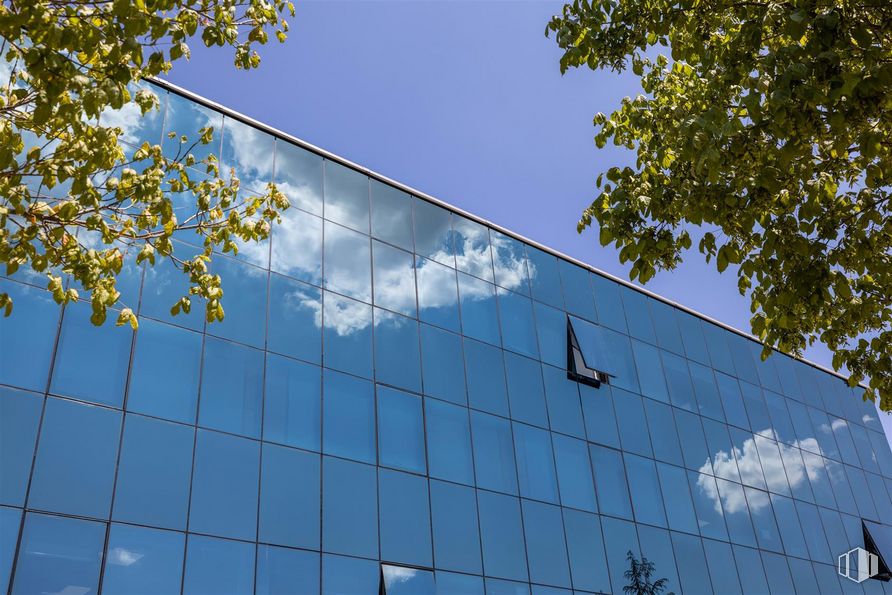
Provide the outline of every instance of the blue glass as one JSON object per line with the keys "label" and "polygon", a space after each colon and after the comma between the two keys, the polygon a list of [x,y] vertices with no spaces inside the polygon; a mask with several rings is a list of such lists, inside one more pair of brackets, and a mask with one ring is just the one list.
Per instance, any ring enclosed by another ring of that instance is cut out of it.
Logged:
{"label": "blue glass", "polygon": [[319,593],[320,585],[320,555],[316,552],[310,552],[266,545],[258,545],[257,552],[257,571],[255,591],[256,595],[304,595],[308,593],[314,594]]}
{"label": "blue glass", "polygon": [[650,310],[648,304],[651,300],[644,294],[626,287],[622,287],[621,292],[622,298],[629,330],[629,335],[635,338],[652,344],[656,344],[656,337],[650,315]]}
{"label": "blue glass", "polygon": [[845,464],[862,466],[860,462],[851,433],[849,430],[848,423],[844,420],[830,416],[830,427],[839,448],[841,459]]}
{"label": "blue glass", "polygon": [[685,470],[679,467],[657,462],[656,466],[660,484],[662,488],[662,495],[669,528],[673,530],[682,531],[698,535],[698,522],[691,499],[688,482]]}
{"label": "blue glass", "polygon": [[820,454],[820,449],[815,437],[816,435],[811,422],[806,406],[796,401],[790,399],[786,399],[786,404],[795,433],[798,444],[802,449],[812,452],[816,454]]}
{"label": "blue glass", "polygon": [[431,476],[470,485],[474,485],[474,477],[469,418],[467,409],[433,399],[425,399],[425,416],[429,472]]}
{"label": "blue glass", "polygon": [[292,208],[281,213],[281,222],[273,226],[271,232],[271,271],[320,287],[323,281],[323,219],[296,208]]}
{"label": "blue glass", "polygon": [[323,453],[334,455],[375,464],[376,459],[375,436],[375,402],[373,385],[369,382],[329,370],[325,370],[323,384]]}
{"label": "blue glass", "polygon": [[673,409],[684,460],[686,468],[697,470],[704,470],[707,474],[711,472],[708,449],[699,416],[680,409]]}
{"label": "blue glass", "polygon": [[422,403],[422,397],[383,387],[377,386],[377,397],[378,453],[380,465],[421,473],[426,473],[426,463]]}
{"label": "blue glass", "polygon": [[635,394],[619,389],[613,389],[613,399],[623,450],[649,457],[654,457],[648,433],[642,430],[647,427],[644,408],[642,402],[642,398]]}
{"label": "blue glass", "polygon": [[822,593],[818,585],[812,564],[805,560],[793,558],[788,558],[787,562],[795,582],[797,592],[801,591],[808,593]]}
{"label": "blue glass", "polygon": [[526,500],[522,500],[524,532],[529,537],[526,542],[530,577],[531,582],[570,588],[570,576],[566,545],[562,523],[561,511],[560,507]]}
{"label": "blue glass", "polygon": [[681,466],[684,461],[673,414],[673,410],[671,406],[649,399],[644,399],[644,404],[647,421],[648,432],[654,451],[654,457],[658,460]]}
{"label": "blue glass", "polygon": [[[0,320],[0,351],[5,355],[0,361],[0,383],[43,392],[46,388],[59,317],[59,306],[54,302],[50,293],[34,287],[0,279],[0,293],[7,293],[14,302],[15,315]],[[119,331],[118,335],[127,335]]]}
{"label": "blue glass", "polygon": [[316,451],[320,451],[321,431],[321,371],[319,367],[268,353],[266,365],[263,435],[264,440]]}
{"label": "blue glass", "polygon": [[837,575],[837,568],[833,566],[821,564],[813,564],[812,567],[818,580],[819,593],[822,595],[844,595],[840,583],[840,579]]}
{"label": "blue glass", "polygon": [[682,533],[671,533],[675,557],[678,565],[679,577],[682,588],[685,593],[709,593],[713,591],[700,538]]}
{"label": "blue glass", "polygon": [[579,384],[579,388],[584,416],[586,434],[589,441],[602,444],[616,448],[620,447],[619,437],[611,390],[609,386],[603,385],[598,389]]}
{"label": "blue glass", "polygon": [[792,358],[775,351],[772,357],[775,361],[774,364],[778,374],[778,378],[782,389],[783,394],[798,401],[802,400],[801,392],[794,368],[795,362]]}
{"label": "blue glass", "polygon": [[829,547],[823,528],[818,508],[813,505],[802,502],[796,501],[795,506],[796,510],[808,551],[808,557],[815,561],[827,563],[833,563],[834,556]]}
{"label": "blue glass", "polygon": [[491,229],[490,235],[496,284],[503,288],[529,296],[529,281],[524,244],[517,240]]}
{"label": "blue glass", "polygon": [[[277,139],[275,159],[275,180],[281,192],[285,193],[292,205],[318,215],[322,215],[323,196],[323,158],[301,147],[281,139]],[[285,213],[298,210],[290,209]]]}
{"label": "blue glass", "polygon": [[455,270],[437,262],[419,257],[416,260],[416,270],[419,316],[420,320],[457,332],[460,331],[456,273]]}
{"label": "blue glass", "polygon": [[253,592],[253,584],[255,564],[255,548],[254,544],[189,534],[188,539],[182,595],[247,595]]}
{"label": "blue glass", "polygon": [[118,470],[113,513],[113,519],[164,528],[182,530],[186,528],[195,433],[193,428],[131,414],[126,416]]}
{"label": "blue glass", "polygon": [[745,382],[741,382],[740,385],[750,424],[754,432],[771,437],[775,435],[761,389],[755,385]]}
{"label": "blue glass", "polygon": [[[637,341],[631,341],[641,389],[640,392],[645,396],[669,403],[669,396],[664,378],[664,374],[658,349],[648,344]],[[629,390],[637,392],[634,388]]]}
{"label": "blue glass", "polygon": [[605,563],[605,550],[598,516],[564,508],[563,512],[564,526],[573,585],[577,588],[589,591],[610,592],[610,585],[607,567]]}
{"label": "blue glass", "polygon": [[876,507],[877,519],[888,519],[892,518],[892,502],[884,484],[883,480],[880,476],[867,472],[865,475],[870,494]]}
{"label": "blue glass", "polygon": [[615,450],[595,445],[590,445],[593,472],[597,490],[600,511],[605,514],[631,519],[632,511],[621,452]]}
{"label": "blue glass", "polygon": [[264,352],[225,341],[208,337],[205,342],[198,424],[204,427],[259,438],[261,429],[263,358]]}
{"label": "blue glass", "polygon": [[264,347],[266,326],[267,289],[269,273],[261,268],[226,257],[217,256],[211,266],[211,273],[220,275],[224,293],[221,302],[225,311],[225,319],[207,326],[208,333],[260,348]]}
{"label": "blue glass", "polygon": [[687,361],[683,358],[663,351],[661,354],[668,387],[669,396],[673,405],[691,411],[698,412],[698,405],[694,397],[694,393]]}
{"label": "blue glass", "polygon": [[[219,157],[221,144],[223,115],[185,97],[170,93],[168,99],[162,144],[165,156],[172,159],[179,155],[183,157],[187,152],[193,155],[196,161],[204,160],[211,154]],[[202,143],[200,129],[205,127],[212,128],[211,143]],[[186,140],[181,140],[184,135]]]}
{"label": "blue glass", "polygon": [[463,572],[479,573],[482,571],[478,526],[476,494],[474,489],[454,484],[431,480],[430,489],[433,541],[436,567]]}
{"label": "blue glass", "polygon": [[[146,266],[139,314],[195,330],[203,330],[205,323],[205,309],[199,300],[191,300],[192,307],[189,313],[181,312],[174,316],[170,310],[182,297],[189,296],[190,281],[188,275],[170,259],[161,259],[155,266]],[[172,246],[174,255],[181,260],[191,260],[201,253],[201,249],[174,240]]]}
{"label": "blue glass", "polygon": [[649,303],[657,345],[663,349],[683,356],[685,353],[681,335],[677,320],[675,308],[661,301],[657,300],[651,299]]}
{"label": "blue glass", "polygon": [[150,595],[179,592],[183,569],[183,555],[185,544],[185,537],[183,533],[125,525],[115,523],[111,525],[103,582],[103,593],[119,595]]}
{"label": "blue glass", "polygon": [[[598,321],[598,316],[594,301],[601,301],[597,289],[597,275],[592,275],[585,269],[562,259],[558,259],[558,268],[567,311],[582,318],[592,321]],[[593,282],[595,286],[594,299],[593,298]]]}
{"label": "blue glass", "polygon": [[724,422],[725,418],[721,400],[712,369],[693,362],[689,362],[689,368],[696,398],[698,408],[701,415],[715,419]]}
{"label": "blue glass", "polygon": [[815,431],[815,437],[820,448],[819,454],[834,460],[842,460],[834,437],[829,418],[823,411],[808,407],[807,409]]}
{"label": "blue glass", "polygon": [[510,423],[505,419],[475,411],[471,411],[471,421],[474,450],[474,459],[476,474],[476,486],[483,488],[513,494],[517,494],[517,481],[513,443]]}
{"label": "blue glass", "polygon": [[530,584],[497,579],[486,578],[485,581],[487,595],[530,595]]}
{"label": "blue glass", "polygon": [[15,552],[22,518],[22,509],[0,506],[0,585],[8,587],[12,567],[15,556]]}
{"label": "blue glass", "polygon": [[750,514],[756,534],[757,542],[760,548],[778,552],[783,551],[774,514],[768,493],[745,486],[746,499],[749,506]]}
{"label": "blue glass", "polygon": [[414,215],[415,243],[416,253],[420,256],[434,260],[451,267],[455,266],[454,234],[452,228],[453,216],[451,212],[439,206],[417,197],[414,201]]}
{"label": "blue glass", "polygon": [[324,267],[323,288],[369,303],[372,299],[371,274],[371,253],[370,240],[367,236],[327,221],[324,226],[324,249],[323,253]]}
{"label": "blue glass", "polygon": [[776,494],[770,494],[770,498],[776,517],[783,547],[786,554],[804,558],[808,558],[808,552],[793,499],[783,497]]}
{"label": "blue glass", "polygon": [[377,561],[366,560],[326,554],[322,556],[322,595],[367,595],[379,593],[379,582],[381,574],[380,565]]}
{"label": "blue glass", "polygon": [[270,274],[269,324],[267,346],[270,351],[285,355],[317,364],[321,363],[322,311],[322,295],[319,289],[276,274]]}
{"label": "blue glass", "polygon": [[725,415],[728,423],[741,428],[750,429],[749,419],[748,418],[738,382],[735,378],[717,372],[715,375]]}
{"label": "blue glass", "polygon": [[845,476],[842,466],[837,462],[814,455],[810,455],[803,451],[802,456],[810,471],[809,478],[819,504],[822,499],[834,502],[833,508],[852,514],[856,514],[855,501],[851,489],[845,480]]}
{"label": "blue glass", "polygon": [[498,297],[503,343],[505,348],[530,357],[538,358],[539,354],[533,318],[532,302],[528,298],[499,288]]}
{"label": "blue glass", "polygon": [[436,595],[437,591],[435,584],[433,571],[421,570],[419,569],[386,564],[382,564],[382,573],[383,593],[387,595]]}
{"label": "blue glass", "polygon": [[[783,389],[779,380],[775,363],[779,357],[770,357],[763,361],[761,357],[762,345],[754,341],[747,341],[757,372],[759,382],[765,389],[770,390],[776,393],[782,393]],[[777,352],[772,351],[772,355]]]}
{"label": "blue glass", "polygon": [[557,480],[554,465],[554,455],[551,442],[551,436],[548,431],[518,423],[513,423],[514,445],[517,467],[517,471],[521,496],[553,503],[558,503],[558,493]]}
{"label": "blue glass", "polygon": [[560,500],[562,505],[597,513],[597,504],[595,494],[588,450],[585,442],[557,434],[552,434],[552,439],[555,457],[555,462],[560,492]]}
{"label": "blue glass", "polygon": [[671,592],[679,588],[678,573],[676,572],[675,557],[672,547],[672,539],[668,531],[645,525],[638,525],[638,538],[641,543],[641,556],[654,565],[655,575],[663,579],[663,587]]}
{"label": "blue glass", "polygon": [[372,244],[374,305],[408,316],[417,317],[416,285],[414,262],[414,256],[410,253],[373,240]]}
{"label": "blue glass", "polygon": [[369,196],[370,190],[368,177],[355,170],[326,159],[324,163],[324,212],[326,219],[339,223],[365,233],[369,233],[370,226],[369,219]]}
{"label": "blue glass", "polygon": [[0,475],[4,479],[0,483],[0,503],[21,507],[24,505],[27,486],[29,480],[43,404],[43,397],[32,393],[5,388],[0,388]]}
{"label": "blue glass", "polygon": [[728,541],[728,536],[718,490],[715,479],[710,475],[688,471],[688,479],[701,536]]}
{"label": "blue glass", "polygon": [[765,576],[760,556],[758,550],[735,545],[733,548],[734,556],[742,588],[744,593],[769,593],[769,588]]}
{"label": "blue glass", "polygon": [[734,558],[730,544],[709,539],[704,539],[703,544],[709,570],[709,576],[714,590],[724,593],[733,594],[741,594],[737,571],[732,561]]}
{"label": "blue glass", "polygon": [[421,325],[422,363],[424,394],[433,396],[461,404],[467,404],[467,397],[465,385],[465,373],[462,352],[461,340],[459,336],[427,325]]}
{"label": "blue glass", "polygon": [[849,485],[853,492],[859,516],[867,519],[878,520],[877,512],[867,484],[864,473],[861,469],[853,467],[849,465],[843,465]]}
{"label": "blue glass", "polygon": [[147,319],[141,319],[137,335],[127,402],[127,410],[191,424],[195,422],[198,397],[202,336],[195,332]]}
{"label": "blue glass", "polygon": [[378,558],[378,506],[376,468],[362,464],[324,456],[323,461],[322,547],[324,551],[360,556]]}
{"label": "blue glass", "polygon": [[503,355],[502,350],[474,340],[467,339],[463,342],[466,368],[467,372],[468,400],[471,407],[506,417],[508,416],[508,402]]}
{"label": "blue glass", "polygon": [[50,398],[46,404],[27,507],[90,517],[107,518],[109,514],[120,433],[121,416],[120,412],[58,399]]}
{"label": "blue glass", "polygon": [[374,312],[375,321],[374,340],[375,377],[377,381],[421,393],[421,368],[418,323],[414,320],[376,308]]}
{"label": "blue glass", "polygon": [[320,460],[319,455],[271,444],[263,444],[262,456],[258,526],[258,540],[279,545],[319,549],[320,519]]}
{"label": "blue glass", "polygon": [[814,499],[808,479],[808,473],[801,456],[801,451],[795,448],[780,444],[781,456],[793,497],[800,500],[813,503]]}
{"label": "blue glass", "polygon": [[457,270],[461,271],[490,282],[494,282],[494,273],[493,269],[489,230],[485,226],[460,215],[454,215],[453,220],[455,257]]}
{"label": "blue glass", "polygon": [[626,470],[633,507],[636,522],[665,527],[667,526],[666,517],[661,496],[660,485],[654,464],[652,460],[633,455],[628,454],[624,456]]}
{"label": "blue glass", "polygon": [[324,347],[323,360],[325,366],[367,378],[371,378],[373,370],[372,353],[372,307],[357,301],[328,292],[323,295],[324,311],[323,343]]}
{"label": "blue glass", "polygon": [[561,289],[561,281],[558,260],[555,256],[528,245],[526,247],[527,262],[533,299],[549,304],[558,308],[562,308],[564,304]]}
{"label": "blue glass", "polygon": [[458,273],[458,285],[462,323],[465,336],[471,337],[497,346],[501,344],[499,322],[496,300],[496,291],[494,285],[463,273]]}
{"label": "blue glass", "polygon": [[861,467],[870,472],[879,473],[883,472],[887,475],[892,475],[892,456],[889,449],[888,441],[884,439],[886,434],[869,431],[858,425],[850,424],[849,426],[854,440]]}
{"label": "blue glass", "polygon": [[755,384],[759,384],[759,378],[757,373],[752,351],[750,345],[751,341],[739,335],[731,333],[726,333],[727,341],[736,373],[739,379]]}
{"label": "blue glass", "polygon": [[410,251],[414,249],[413,236],[412,199],[410,195],[387,184],[372,179],[370,191],[371,213],[371,232],[374,237]]}
{"label": "blue glass", "polygon": [[577,383],[568,379],[565,371],[549,366],[543,366],[543,374],[546,399],[550,423],[552,430],[581,438],[585,436],[585,429],[583,420]]}
{"label": "blue glass", "polygon": [[764,395],[772,427],[774,429],[777,439],[788,444],[796,444],[796,433],[791,420],[785,402],[788,400],[776,393],[769,391],[765,391]]}
{"label": "blue glass", "polygon": [[[119,328],[110,323],[97,328],[90,321],[91,310],[89,304],[78,302],[66,306],[59,338],[50,392],[92,402],[121,407],[123,400],[130,355],[132,332],[127,328]],[[110,312],[109,317],[116,316]]]}
{"label": "blue glass", "polygon": [[710,365],[710,358],[703,332],[701,319],[689,313],[679,311],[677,314],[679,328],[687,357],[690,359],[706,365]]}
{"label": "blue glass", "polygon": [[779,453],[777,443],[762,436],[755,436],[755,442],[762,465],[768,490],[780,494],[789,496],[791,493],[784,469],[782,460]]}
{"label": "blue glass", "polygon": [[793,584],[786,558],[780,555],[767,552],[762,552],[761,554],[766,575],[773,595],[796,595],[797,592]]}
{"label": "blue glass", "polygon": [[732,444],[728,433],[727,426],[707,418],[701,418],[702,423],[712,465],[713,473],[717,477],[737,482],[741,482]]}
{"label": "blue glass", "polygon": [[736,372],[732,362],[732,358],[727,343],[727,331],[713,324],[703,321],[701,327],[708,349],[712,366],[717,370],[736,377]]}
{"label": "blue glass", "polygon": [[548,427],[548,417],[543,386],[541,366],[537,361],[509,352],[504,352],[507,382],[508,395],[510,403],[511,417],[515,420],[521,421],[542,427]]}
{"label": "blue glass", "polygon": [[541,359],[545,363],[560,367],[565,367],[567,363],[567,349],[566,345],[567,339],[567,317],[564,312],[534,301],[534,308],[537,334]]}
{"label": "blue glass", "polygon": [[242,539],[252,540],[256,537],[260,452],[260,444],[251,440],[205,430],[198,430],[196,442],[189,522],[189,531]]}
{"label": "blue glass", "polygon": [[439,571],[435,571],[435,578],[438,595],[484,595],[484,581],[483,577]]}
{"label": "blue glass", "polygon": [[741,480],[743,484],[764,490],[768,489],[762,471],[762,467],[753,434],[728,425],[729,436],[732,442],[733,450],[736,459]]}
{"label": "blue glass", "polygon": [[76,592],[87,594],[97,592],[106,528],[105,523],[32,513],[27,513],[25,520],[11,594],[22,595]]}
{"label": "blue glass", "polygon": [[523,581],[528,581],[528,572],[525,552],[519,500],[515,497],[497,494],[478,490],[478,500],[480,531],[482,543],[484,565],[487,575],[502,578]]}
{"label": "blue glass", "polygon": [[428,480],[424,477],[383,469],[379,469],[380,538],[381,558],[389,561],[430,567],[433,563],[432,558],[431,521],[428,486]]}
{"label": "blue glass", "polygon": [[640,548],[635,525],[631,522],[605,517],[601,517],[606,552],[607,564],[614,593],[619,593],[628,583],[624,576],[624,572],[629,569],[628,553],[631,552],[635,556],[640,558]]}

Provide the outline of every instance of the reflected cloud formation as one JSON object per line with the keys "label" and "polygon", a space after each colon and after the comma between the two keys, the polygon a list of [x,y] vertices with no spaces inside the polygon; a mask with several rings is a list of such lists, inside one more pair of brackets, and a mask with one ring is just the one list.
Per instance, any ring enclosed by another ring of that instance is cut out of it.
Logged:
{"label": "reflected cloud formation", "polygon": [[124,566],[129,566],[139,561],[145,555],[120,547],[115,547],[110,550],[108,556],[108,562],[115,565]]}
{"label": "reflected cloud formation", "polygon": [[389,588],[400,583],[405,583],[411,580],[417,575],[419,571],[415,569],[409,568],[385,565],[383,568],[383,574],[385,587]]}

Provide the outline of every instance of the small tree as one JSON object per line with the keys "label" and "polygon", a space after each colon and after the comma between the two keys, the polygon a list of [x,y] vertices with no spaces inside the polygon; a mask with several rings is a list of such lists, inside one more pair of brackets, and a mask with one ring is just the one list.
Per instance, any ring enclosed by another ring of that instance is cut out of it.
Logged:
{"label": "small tree", "polygon": [[[630,563],[630,569],[624,572],[625,578],[629,581],[628,585],[623,587],[624,593],[631,595],[659,595],[665,590],[668,582],[667,578],[661,578],[651,582],[651,576],[653,575],[655,568],[653,563],[643,556],[640,561],[635,556],[631,550],[627,552],[627,558]],[[671,592],[666,595],[675,595]]]}

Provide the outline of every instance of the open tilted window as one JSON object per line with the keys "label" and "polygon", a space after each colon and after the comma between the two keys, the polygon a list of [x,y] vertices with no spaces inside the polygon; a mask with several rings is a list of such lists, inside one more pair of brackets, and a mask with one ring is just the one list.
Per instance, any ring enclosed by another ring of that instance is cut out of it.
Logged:
{"label": "open tilted window", "polygon": [[599,388],[602,383],[609,383],[611,374],[607,370],[609,363],[609,359],[605,343],[601,334],[601,327],[571,316],[567,316],[567,336],[568,378]]}
{"label": "open tilted window", "polygon": [[892,564],[892,528],[886,525],[881,525],[873,522],[862,520],[862,524],[865,549],[878,557],[878,573],[871,578],[889,582],[892,577],[892,571],[890,571],[890,564]]}
{"label": "open tilted window", "polygon": [[379,595],[436,595],[434,574],[432,570],[383,563],[381,569]]}

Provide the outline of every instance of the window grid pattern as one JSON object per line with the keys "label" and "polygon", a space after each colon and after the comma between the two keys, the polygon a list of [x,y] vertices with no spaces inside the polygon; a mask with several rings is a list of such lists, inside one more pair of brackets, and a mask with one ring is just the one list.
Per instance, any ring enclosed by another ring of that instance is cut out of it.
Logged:
{"label": "window grid pattern", "polygon": [[[0,278],[0,286],[16,298],[17,315],[0,323],[0,350],[12,356],[0,365],[0,424],[3,430],[2,550],[0,590],[17,593],[75,585],[99,593],[106,583],[122,590],[150,575],[186,594],[222,588],[234,593],[378,591],[376,561],[476,577],[494,594],[512,584],[585,593],[622,593],[620,562],[629,548],[656,561],[676,593],[747,591],[752,577],[733,572],[729,552],[741,570],[760,560],[768,583],[826,581],[837,554],[859,539],[861,519],[892,523],[892,456],[872,405],[860,403],[841,381],[779,353],[762,363],[755,343],[452,213],[175,96],[163,93],[164,124],[149,121],[133,133],[155,141],[201,114],[223,128],[215,151],[253,188],[275,178],[299,197],[269,242],[216,258],[227,287],[227,319],[209,326],[198,317],[169,317],[159,290],[177,274],[162,268],[129,270],[123,299],[141,316],[140,332],[89,326],[84,302],[58,310],[28,277]],[[566,379],[566,317],[565,311],[603,329],[618,381],[595,389]],[[42,541],[88,560],[54,570],[65,584],[43,583],[33,550]],[[241,148],[266,147],[261,160]],[[87,358],[87,345],[108,355]],[[102,373],[109,379],[96,388],[90,381]],[[230,577],[212,571],[224,562]],[[345,572],[357,583],[339,586]]]}

